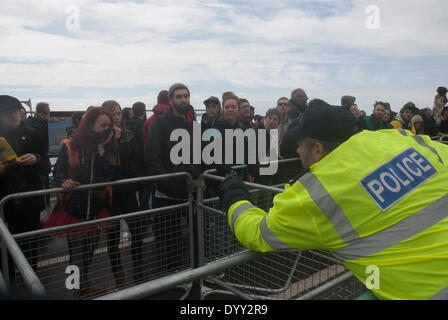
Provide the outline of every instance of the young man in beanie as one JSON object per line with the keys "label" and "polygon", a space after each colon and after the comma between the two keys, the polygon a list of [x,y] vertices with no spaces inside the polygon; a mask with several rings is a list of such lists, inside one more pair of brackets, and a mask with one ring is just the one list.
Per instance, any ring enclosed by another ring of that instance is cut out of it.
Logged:
{"label": "young man in beanie", "polygon": [[[40,176],[48,176],[51,169],[51,165],[46,153],[46,148],[39,133],[35,130],[24,125],[21,120],[20,111],[22,106],[19,100],[11,96],[3,95],[0,98],[0,136],[6,139],[19,157],[20,161],[12,164],[4,164],[0,163],[0,199],[10,194],[22,192],[39,190],[43,189],[43,184]],[[40,229],[40,213],[45,207],[44,197],[30,197],[8,201],[4,206],[5,220],[8,226],[9,230],[12,234],[21,233]],[[21,248],[24,254],[28,259],[33,268],[37,268],[38,248],[38,242],[29,242],[31,243],[21,244]],[[10,266],[10,275],[13,281],[14,276],[13,267],[9,258]]]}
{"label": "young man in beanie", "polygon": [[[164,175],[179,172],[189,172],[195,180],[201,172],[202,166],[193,164],[193,154],[192,150],[193,134],[194,108],[190,105],[190,91],[184,84],[176,83],[169,88],[168,93],[169,102],[171,106],[162,116],[155,119],[150,128],[147,139],[147,145],[145,149],[145,166],[147,175]],[[155,217],[154,229],[157,245],[167,248],[167,262],[166,269],[171,270],[178,268],[181,261],[178,251],[169,251],[183,246],[182,229],[182,219],[181,214],[177,213],[170,214],[166,212]],[[182,203],[188,200],[187,184],[185,177],[180,177],[176,178],[168,178],[165,180],[158,180],[155,184],[155,193],[152,204],[153,209]],[[182,129],[189,133],[190,139],[190,162],[177,164],[171,158],[171,149],[180,142],[178,141],[171,141],[170,136],[172,132],[177,129]],[[169,227],[169,231],[164,229]]]}

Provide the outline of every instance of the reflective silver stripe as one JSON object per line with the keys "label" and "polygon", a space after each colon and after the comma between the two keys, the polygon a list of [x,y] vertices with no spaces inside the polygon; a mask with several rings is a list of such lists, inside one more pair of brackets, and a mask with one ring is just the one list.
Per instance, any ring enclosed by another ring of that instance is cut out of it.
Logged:
{"label": "reflective silver stripe", "polygon": [[439,159],[439,160],[442,164],[444,163],[436,149],[431,146],[427,144],[421,136],[412,136],[420,145],[427,148],[435,154]]}
{"label": "reflective silver stripe", "polygon": [[342,261],[349,260],[356,260],[374,254],[378,253],[420,233],[444,219],[448,216],[448,195],[446,195],[435,202],[414,214],[389,227],[367,237],[355,241],[344,248],[332,253]]}
{"label": "reflective silver stripe", "polygon": [[443,289],[435,295],[428,300],[448,300],[448,287],[447,287]]}
{"label": "reflective silver stripe", "polygon": [[234,229],[234,227],[237,220],[242,213],[248,209],[253,208],[257,208],[257,207],[249,203],[245,203],[240,205],[233,211],[233,212],[231,220],[232,228],[233,231]]}
{"label": "reflective silver stripe", "polygon": [[292,248],[281,241],[276,235],[272,233],[270,229],[268,228],[266,220],[267,215],[265,215],[261,221],[260,224],[260,229],[261,235],[263,239],[268,245],[277,250],[292,249]]}
{"label": "reflective silver stripe", "polygon": [[318,179],[313,173],[310,172],[298,179],[307,190],[313,200],[320,209],[331,222],[333,226],[343,240],[347,243],[360,238],[345,214]]}
{"label": "reflective silver stripe", "polygon": [[[442,164],[444,163],[442,159],[436,149],[426,143],[422,137],[417,135],[412,135],[411,137],[418,143],[422,146],[427,148],[437,156]],[[401,129],[397,129],[403,136],[407,136],[407,135],[406,131]]]}

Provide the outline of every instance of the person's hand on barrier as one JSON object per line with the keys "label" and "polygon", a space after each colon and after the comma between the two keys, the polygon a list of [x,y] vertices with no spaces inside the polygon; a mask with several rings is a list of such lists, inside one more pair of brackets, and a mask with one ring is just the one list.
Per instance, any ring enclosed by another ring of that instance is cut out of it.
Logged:
{"label": "person's hand on barrier", "polygon": [[64,181],[61,186],[64,190],[73,190],[80,185],[80,183],[71,179],[68,179]]}

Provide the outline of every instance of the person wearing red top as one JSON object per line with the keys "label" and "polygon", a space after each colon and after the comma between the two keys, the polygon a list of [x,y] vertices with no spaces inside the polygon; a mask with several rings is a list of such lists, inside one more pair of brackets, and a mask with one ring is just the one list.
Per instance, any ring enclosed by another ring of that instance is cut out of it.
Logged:
{"label": "person wearing red top", "polygon": [[157,105],[153,107],[153,115],[146,120],[143,127],[143,136],[144,148],[146,148],[147,141],[147,137],[149,132],[150,127],[154,120],[164,114],[170,107],[170,105],[168,95],[168,91],[166,90],[162,90],[158,95],[157,101]]}

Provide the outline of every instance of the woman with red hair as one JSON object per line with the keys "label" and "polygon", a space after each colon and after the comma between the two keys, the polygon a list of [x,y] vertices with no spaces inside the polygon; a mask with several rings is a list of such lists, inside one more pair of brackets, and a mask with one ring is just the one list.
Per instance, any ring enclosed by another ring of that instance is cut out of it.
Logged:
{"label": "woman with red hair", "polygon": [[[57,184],[67,191],[74,191],[78,185],[97,183],[115,180],[119,161],[114,146],[115,141],[112,127],[113,121],[111,116],[103,107],[95,107],[90,109],[83,118],[78,129],[73,134],[71,138],[62,141],[62,146],[53,173],[54,178]],[[107,187],[59,194],[56,208],[44,225],[47,228],[104,218],[110,216],[109,208],[112,200],[111,187]],[[81,297],[93,295],[105,289],[97,286],[91,286],[88,282],[88,269],[93,257],[94,251],[98,243],[101,230],[99,225],[75,229],[67,234],[70,259],[70,264],[78,266],[80,270],[80,288],[77,292]]]}

